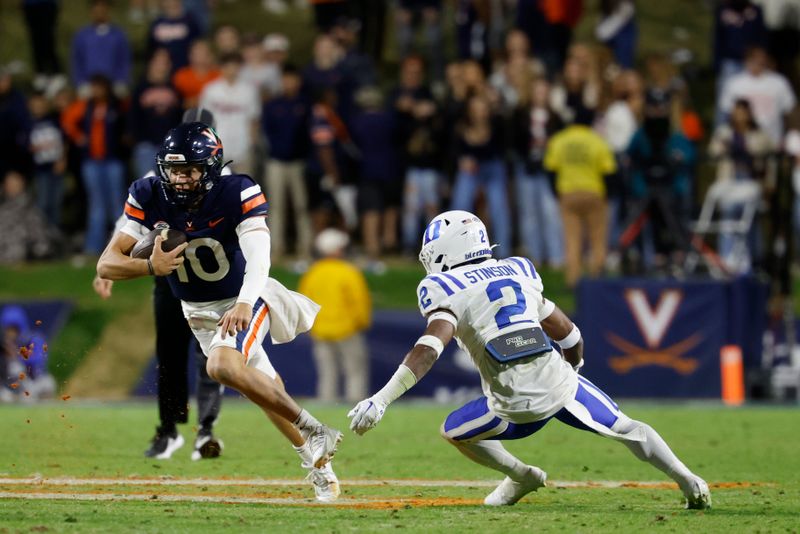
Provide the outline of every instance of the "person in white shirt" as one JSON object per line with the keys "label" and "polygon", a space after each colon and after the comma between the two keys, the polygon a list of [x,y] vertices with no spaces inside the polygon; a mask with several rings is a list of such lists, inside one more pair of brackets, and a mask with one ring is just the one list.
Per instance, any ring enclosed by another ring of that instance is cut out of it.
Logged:
{"label": "person in white shirt", "polygon": [[757,123],[770,137],[775,146],[780,145],[784,130],[784,117],[792,110],[796,103],[796,97],[787,79],[769,68],[769,58],[765,50],[759,47],[749,49],[745,57],[745,71],[731,78],[723,88],[720,106],[724,114],[729,114],[732,110],[736,101],[741,99],[746,100],[750,103]]}
{"label": "person in white shirt", "polygon": [[221,77],[205,87],[200,99],[200,107],[210,110],[216,119],[218,135],[225,139],[226,156],[233,160],[233,168],[237,173],[251,175],[254,161],[253,150],[261,108],[261,101],[256,86],[240,77],[242,58],[239,53],[228,53],[221,58]]}
{"label": "person in white shirt", "polygon": [[256,85],[262,98],[266,100],[279,95],[282,89],[281,80],[283,66],[288,56],[289,42],[287,38],[280,34],[269,34],[262,40],[253,35],[247,35],[243,38],[244,44],[242,52],[244,61],[241,73],[243,79]]}

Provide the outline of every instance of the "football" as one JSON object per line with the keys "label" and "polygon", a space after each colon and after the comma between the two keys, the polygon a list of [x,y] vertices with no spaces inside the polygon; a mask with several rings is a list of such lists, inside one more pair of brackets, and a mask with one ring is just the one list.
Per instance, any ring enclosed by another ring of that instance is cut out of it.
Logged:
{"label": "football", "polygon": [[182,231],[166,228],[156,228],[150,232],[135,244],[130,254],[131,258],[146,259],[151,256],[154,246],[156,237],[160,235],[165,239],[161,244],[162,251],[169,252],[187,241],[186,234]]}

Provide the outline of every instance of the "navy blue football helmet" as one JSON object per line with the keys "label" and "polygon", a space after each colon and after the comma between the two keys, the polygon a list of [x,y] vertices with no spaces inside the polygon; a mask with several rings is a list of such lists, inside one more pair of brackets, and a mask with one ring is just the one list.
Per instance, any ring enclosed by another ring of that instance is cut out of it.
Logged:
{"label": "navy blue football helmet", "polygon": [[[183,123],[169,131],[156,156],[156,162],[162,184],[169,200],[176,204],[184,206],[195,206],[220,178],[223,166],[223,148],[221,140],[213,128],[202,122]],[[192,190],[178,189],[170,182],[169,175],[170,166],[185,166],[187,165],[199,165],[202,171],[198,187]]]}

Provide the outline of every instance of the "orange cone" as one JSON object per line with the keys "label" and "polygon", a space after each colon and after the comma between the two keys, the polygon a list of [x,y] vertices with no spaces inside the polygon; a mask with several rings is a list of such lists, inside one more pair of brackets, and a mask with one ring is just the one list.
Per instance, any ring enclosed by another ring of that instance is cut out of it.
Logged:
{"label": "orange cone", "polygon": [[727,345],[722,347],[720,354],[722,394],[722,399],[725,404],[737,406],[743,404],[745,399],[744,390],[744,375],[742,351],[740,347],[736,345]]}

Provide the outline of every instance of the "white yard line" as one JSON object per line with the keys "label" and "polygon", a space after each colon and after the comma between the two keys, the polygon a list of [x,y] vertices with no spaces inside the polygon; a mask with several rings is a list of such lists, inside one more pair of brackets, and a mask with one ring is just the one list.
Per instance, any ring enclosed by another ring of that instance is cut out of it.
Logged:
{"label": "white yard line", "polygon": [[[196,486],[262,487],[306,486],[307,482],[302,479],[237,479],[215,478],[101,478],[43,477],[33,476],[21,478],[0,478],[0,486],[29,486],[33,485],[50,486]],[[453,487],[495,487],[500,481],[484,480],[440,480],[418,479],[353,479],[340,481],[341,486],[362,487],[382,486],[387,487],[432,487],[436,488]],[[585,481],[564,481],[555,480],[547,482],[549,487],[582,488],[616,488],[625,487],[648,488],[662,488],[667,484],[677,486],[667,481],[621,481],[607,480]]]}

